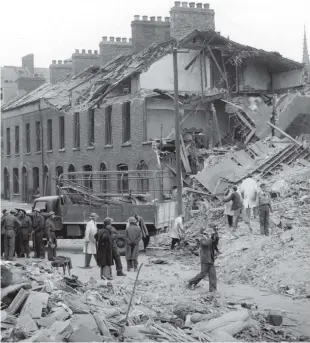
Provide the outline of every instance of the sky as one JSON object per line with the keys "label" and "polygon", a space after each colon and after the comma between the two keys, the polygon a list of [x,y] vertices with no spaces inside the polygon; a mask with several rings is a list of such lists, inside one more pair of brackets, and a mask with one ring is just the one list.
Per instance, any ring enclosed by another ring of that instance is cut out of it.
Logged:
{"label": "sky", "polygon": [[[75,49],[98,50],[102,36],[131,37],[131,28],[130,24],[135,14],[153,16],[169,16],[170,8],[174,5],[174,1],[166,0],[74,0],[1,0],[0,5],[1,10],[0,27],[1,31],[0,40],[0,66],[7,65],[21,66],[21,57],[33,52],[36,67],[48,67],[53,60],[62,60],[70,58]],[[292,1],[274,0],[209,0],[210,8],[215,9],[215,23],[217,31],[235,41],[270,51],[278,51],[284,56],[302,62],[303,33],[305,23],[310,50],[310,0],[296,0]]]}

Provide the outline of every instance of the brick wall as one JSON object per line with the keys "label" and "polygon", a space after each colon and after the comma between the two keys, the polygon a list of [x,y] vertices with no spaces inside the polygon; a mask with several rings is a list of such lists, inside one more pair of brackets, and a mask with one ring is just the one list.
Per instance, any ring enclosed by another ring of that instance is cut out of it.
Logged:
{"label": "brick wall", "polygon": [[150,17],[149,21],[147,16],[142,16],[142,20],[140,20],[140,16],[137,14],[131,24],[132,30],[132,38],[133,52],[136,53],[141,51],[148,47],[154,43],[158,43],[166,41],[170,39],[170,18],[165,16],[165,21],[162,21],[162,17]]}
{"label": "brick wall", "polygon": [[91,49],[87,51],[83,49],[80,54],[80,52],[77,48],[74,54],[72,54],[72,69],[73,75],[77,74],[88,67],[93,66],[100,66],[100,54],[99,56],[97,49],[96,51],[95,49],[93,54]]}
{"label": "brick wall", "polygon": [[50,82],[52,83],[56,83],[56,82],[65,78],[70,75],[72,75],[72,64],[67,62],[68,61],[63,61],[59,60],[56,64],[56,60],[53,60],[51,65],[49,66]]}
{"label": "brick wall", "polygon": [[[42,171],[42,154],[36,152],[36,137],[35,126],[36,121],[40,121],[40,117],[44,118],[43,124],[44,140],[44,163],[48,168],[50,194],[56,194],[55,181],[51,179],[56,176],[56,166],[63,167],[64,172],[68,172],[69,165],[73,164],[76,171],[82,171],[83,165],[91,165],[94,171],[99,171],[101,161],[106,164],[107,170],[116,171],[116,166],[121,163],[127,163],[129,170],[135,170],[140,160],[144,160],[148,166],[149,170],[157,169],[157,161],[156,156],[152,149],[151,145],[143,145],[143,119],[144,99],[133,99],[131,103],[131,146],[122,146],[122,103],[128,100],[131,95],[123,96],[120,100],[110,99],[107,104],[113,104],[112,117],[112,134],[113,142],[112,146],[104,146],[105,138],[105,125],[104,120],[105,106],[95,110],[95,142],[94,147],[88,147],[88,112],[80,113],[80,150],[73,149],[73,114],[66,114],[47,108],[43,109],[40,116],[37,105],[33,107],[31,112],[18,114],[18,110],[12,111],[12,115],[8,116],[8,112],[2,120],[3,130],[5,134],[7,126],[11,128],[11,156],[6,156],[6,137],[4,137],[4,154],[2,161],[1,177],[2,181],[2,193],[4,188],[4,168],[7,167],[11,178],[10,189],[11,199],[22,200],[22,184],[20,180],[20,194],[14,196],[12,178],[13,168],[18,168],[21,181],[22,167],[27,171],[29,188],[33,188],[33,167],[38,167],[40,171],[40,183],[41,195],[43,182]],[[59,116],[65,116],[65,149],[59,150]],[[46,152],[47,142],[47,123],[48,119],[52,119],[53,131],[53,151]],[[31,152],[26,154],[25,124],[29,122],[31,126]],[[15,125],[20,125],[20,155],[15,155],[15,144],[14,129]]]}
{"label": "brick wall", "polygon": [[102,66],[103,66],[111,60],[121,54],[131,54],[132,52],[132,41],[131,37],[127,42],[127,38],[122,38],[118,37],[117,36],[116,41],[114,37],[110,37],[109,42],[106,36],[105,35],[100,43],[101,67]]}
{"label": "brick wall", "polygon": [[195,4],[194,2],[190,2],[188,8],[188,2],[182,2],[176,1],[175,6],[171,8],[170,15],[171,20],[170,31],[170,36],[177,39],[182,37],[191,31],[195,29],[207,29],[211,27],[215,28],[214,14],[215,16],[214,10],[210,9],[208,4],[203,5],[200,3]]}

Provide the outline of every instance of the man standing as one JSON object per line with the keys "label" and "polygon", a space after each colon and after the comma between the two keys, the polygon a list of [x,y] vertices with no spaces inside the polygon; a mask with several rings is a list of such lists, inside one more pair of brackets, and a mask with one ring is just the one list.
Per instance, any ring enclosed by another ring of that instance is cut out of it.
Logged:
{"label": "man standing", "polygon": [[[224,206],[224,215],[226,215],[229,228],[232,228],[233,224],[233,218],[234,212],[231,207],[232,207],[232,201],[228,201],[230,202],[226,202]],[[229,197],[233,192],[233,188],[231,184],[229,184],[227,189],[224,194],[225,197]]]}
{"label": "man standing", "polygon": [[260,188],[261,190],[258,195],[259,201],[259,209],[260,227],[261,235],[265,235],[268,236],[269,234],[269,220],[270,212],[272,212],[271,201],[270,193],[266,191],[266,186],[265,184],[261,184]]}
{"label": "man standing", "polygon": [[13,258],[15,247],[15,242],[16,230],[18,230],[19,229],[21,225],[20,221],[16,218],[16,210],[12,209],[14,210],[11,210],[9,215],[2,217],[1,222],[1,226],[3,226],[5,231],[4,236],[4,251],[5,259],[8,260],[13,260]]}
{"label": "man standing", "polygon": [[[5,245],[4,244],[5,230],[3,225],[1,224],[1,257],[4,255],[4,251],[5,249],[4,250]],[[2,212],[1,222],[2,224],[2,220],[7,214],[8,216],[7,210],[5,209],[3,209]]]}
{"label": "man standing", "polygon": [[39,209],[35,208],[34,211],[33,216],[34,214],[33,223],[33,237],[34,247],[35,253],[34,258],[39,258],[44,259],[45,257],[45,251],[43,243],[44,227],[44,218],[41,213]]}
{"label": "man standing", "polygon": [[202,228],[202,233],[200,239],[200,254],[201,268],[201,272],[189,281],[188,285],[189,289],[194,287],[203,279],[209,274],[209,291],[214,293],[217,289],[217,279],[216,272],[214,264],[214,244],[215,242],[212,238],[212,233],[210,228],[204,230]]}
{"label": "man standing", "polygon": [[84,247],[83,252],[85,255],[85,263],[84,268],[91,268],[90,265],[92,254],[94,257],[96,261],[97,259],[97,255],[96,257],[97,251],[95,235],[97,232],[97,226],[96,222],[99,216],[95,213],[92,213],[86,226],[85,235],[85,243]]}
{"label": "man standing", "polygon": [[172,238],[171,245],[171,250],[173,250],[174,249],[176,244],[180,245],[180,240],[183,234],[184,229],[183,226],[183,216],[181,215],[176,218],[172,227],[171,226],[170,237]]}
{"label": "man standing", "polygon": [[126,229],[125,233],[126,243],[126,255],[127,265],[127,269],[129,272],[133,266],[135,272],[136,271],[137,271],[138,266],[139,246],[139,242],[141,241],[142,237],[142,233],[141,228],[137,226],[137,222],[135,217],[130,217],[129,220],[129,225]]}
{"label": "man standing", "polygon": [[56,256],[57,241],[56,236],[56,227],[54,219],[55,219],[55,214],[53,211],[49,213],[48,218],[45,223],[45,231],[47,239],[48,245],[47,251],[48,255],[48,260],[51,261],[55,260]]}
{"label": "man standing", "polygon": [[137,215],[139,214],[135,214],[134,216],[137,222],[137,224],[140,228],[142,232],[142,237],[144,248],[144,252],[146,252],[147,247],[149,244],[150,238],[147,227],[145,224],[144,219],[140,216]]}
{"label": "man standing", "polygon": [[32,229],[32,222],[29,216],[27,216],[25,210],[21,209],[16,209],[20,212],[18,218],[21,223],[21,228],[19,229],[20,239],[20,257],[25,257],[25,253],[27,258],[29,258],[30,254],[29,241],[31,235]]}
{"label": "man standing", "polygon": [[228,196],[223,198],[223,202],[227,202],[232,201],[231,210],[235,211],[234,212],[233,221],[233,228],[232,233],[234,234],[238,227],[238,223],[242,212],[243,206],[243,205],[240,194],[239,194],[237,186],[233,186],[233,192]]}
{"label": "man standing", "polygon": [[[112,240],[112,256],[116,266],[117,276],[125,276],[127,275],[123,273],[123,269],[121,259],[119,254],[118,249],[116,242],[117,236],[118,238],[118,233],[115,227],[112,226],[112,219],[110,218],[106,218],[104,222],[105,223],[108,230],[110,231]],[[112,271],[111,273],[111,278],[112,276]]]}
{"label": "man standing", "polygon": [[258,204],[257,205],[258,197],[257,199],[258,193],[258,189],[257,182],[253,179],[251,173],[242,183],[240,187],[240,192],[242,196],[245,210],[245,220],[248,225],[250,231],[252,232],[251,223],[250,225],[251,216],[251,212],[254,211]]}

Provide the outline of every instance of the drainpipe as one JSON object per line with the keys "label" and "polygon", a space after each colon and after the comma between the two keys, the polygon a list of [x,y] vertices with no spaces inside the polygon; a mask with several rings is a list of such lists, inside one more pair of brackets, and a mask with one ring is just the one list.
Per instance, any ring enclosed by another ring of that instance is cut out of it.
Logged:
{"label": "drainpipe", "polygon": [[45,190],[44,179],[45,179],[44,174],[44,165],[45,167],[44,158],[44,140],[43,123],[43,119],[41,107],[41,100],[39,100],[38,104],[38,108],[40,116],[40,120],[41,138],[41,161],[42,167],[41,165],[42,171],[41,173],[42,177],[42,196],[46,195],[45,194]]}

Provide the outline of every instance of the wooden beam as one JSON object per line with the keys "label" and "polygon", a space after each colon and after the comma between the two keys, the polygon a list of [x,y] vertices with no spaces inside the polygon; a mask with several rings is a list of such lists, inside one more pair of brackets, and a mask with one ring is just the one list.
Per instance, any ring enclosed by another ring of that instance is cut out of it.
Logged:
{"label": "wooden beam", "polygon": [[245,145],[246,146],[250,140],[254,135],[256,131],[256,129],[255,127],[247,137],[244,143]]}
{"label": "wooden beam", "polygon": [[207,45],[207,48],[211,56],[219,71],[222,76],[226,82],[227,86],[228,84],[227,77],[224,73],[217,61],[213,53],[211,48]]}
{"label": "wooden beam", "polygon": [[283,135],[299,146],[302,146],[302,144],[293,138],[288,134],[286,133],[275,125],[271,124],[273,123],[267,122],[269,126],[270,124],[270,126],[275,129]]}
{"label": "wooden beam", "polygon": [[222,148],[221,137],[218,123],[216,111],[214,104],[215,103],[211,103],[211,111],[213,115],[213,117],[215,124],[218,136],[219,142],[220,147]]}

